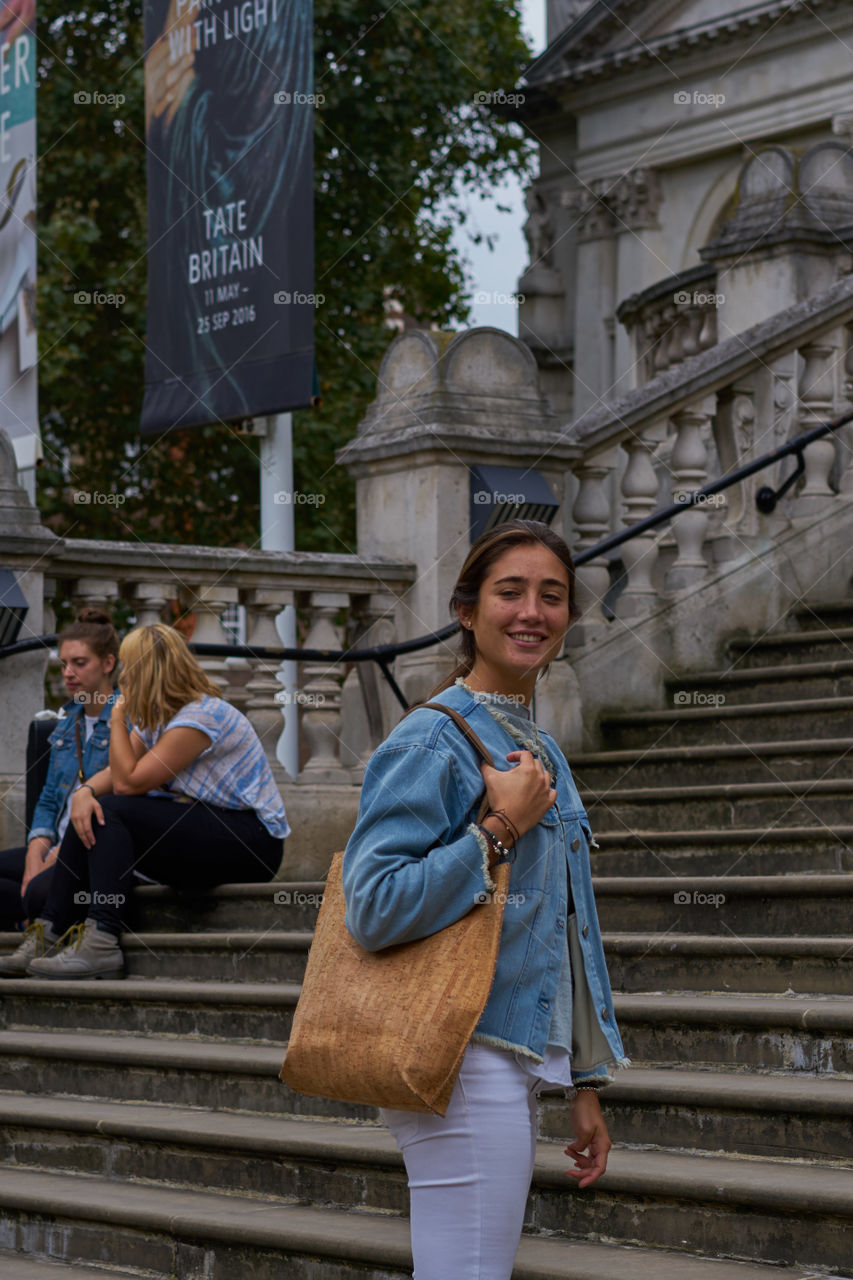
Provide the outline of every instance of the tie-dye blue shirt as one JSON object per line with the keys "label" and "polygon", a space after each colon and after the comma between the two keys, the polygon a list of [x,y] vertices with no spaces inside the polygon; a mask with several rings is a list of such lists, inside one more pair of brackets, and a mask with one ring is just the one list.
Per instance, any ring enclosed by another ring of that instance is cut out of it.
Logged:
{"label": "tie-dye blue shirt", "polygon": [[282,801],[261,743],[247,718],[224,699],[206,695],[199,699],[188,703],[161,729],[155,731],[135,729],[149,750],[167,730],[182,727],[198,729],[210,739],[210,744],[173,778],[166,789],[173,794],[181,794],[223,808],[235,810],[252,809],[273,837],[285,838],[291,831]]}

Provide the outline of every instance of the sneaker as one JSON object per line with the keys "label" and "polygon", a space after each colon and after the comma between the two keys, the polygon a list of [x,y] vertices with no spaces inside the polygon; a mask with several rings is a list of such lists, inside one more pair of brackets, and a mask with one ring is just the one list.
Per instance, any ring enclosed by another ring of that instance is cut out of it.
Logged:
{"label": "sneaker", "polygon": [[0,958],[0,978],[26,977],[28,966],[33,960],[52,954],[59,939],[50,921],[43,919],[36,919],[24,932],[24,939],[17,949],[9,955]]}
{"label": "sneaker", "polygon": [[90,918],[81,924],[73,925],[59,941],[56,952],[53,956],[32,959],[27,968],[28,976],[51,979],[118,979],[124,977],[124,957],[117,938],[112,934],[98,928],[95,920]]}

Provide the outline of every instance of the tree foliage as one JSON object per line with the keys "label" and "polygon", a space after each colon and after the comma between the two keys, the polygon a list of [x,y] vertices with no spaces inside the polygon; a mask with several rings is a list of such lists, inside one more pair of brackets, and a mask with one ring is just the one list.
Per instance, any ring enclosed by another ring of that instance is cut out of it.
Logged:
{"label": "tree foliage", "polygon": [[[496,118],[474,96],[512,87],[528,59],[515,0],[469,0],[460,6],[420,0],[378,8],[366,0],[315,0],[315,92],[323,97],[315,116],[315,290],[325,298],[316,316],[316,352],[323,406],[294,415],[295,486],[326,494],[323,506],[300,508],[296,538],[303,549],[353,550],[353,488],[346,473],[334,464],[334,450],[351,438],[375,390],[376,370],[390,337],[383,306],[389,290],[419,324],[448,325],[467,317],[464,270],[450,244],[466,190],[487,196],[508,172],[526,173],[530,154],[518,128]],[[47,462],[38,479],[42,516],[56,531],[78,536],[256,546],[259,519],[256,445],[236,429],[211,426],[152,441],[137,435],[144,376],[146,245],[142,0],[39,1],[38,53],[40,410]],[[113,501],[75,502],[74,491],[117,495]],[[97,290],[114,300],[97,306],[74,298]],[[80,93],[118,95],[113,103],[80,102]]]}

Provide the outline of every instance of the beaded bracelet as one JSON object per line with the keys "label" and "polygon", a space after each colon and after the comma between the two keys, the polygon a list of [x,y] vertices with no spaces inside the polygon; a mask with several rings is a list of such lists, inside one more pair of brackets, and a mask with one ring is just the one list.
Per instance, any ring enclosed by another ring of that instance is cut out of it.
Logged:
{"label": "beaded bracelet", "polygon": [[487,816],[493,816],[498,817],[505,827],[513,842],[516,846],[520,839],[519,832],[503,810],[490,810]]}
{"label": "beaded bracelet", "polygon": [[509,850],[488,828],[479,823],[478,828],[487,839],[495,851],[500,855],[493,865],[495,866],[505,863],[514,863],[516,857],[516,853],[515,849]]}

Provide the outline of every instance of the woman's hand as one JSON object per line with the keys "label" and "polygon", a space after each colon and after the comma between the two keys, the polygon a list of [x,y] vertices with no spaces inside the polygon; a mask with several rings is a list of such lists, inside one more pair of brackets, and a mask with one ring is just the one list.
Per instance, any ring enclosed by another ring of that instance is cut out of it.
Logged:
{"label": "woman's hand", "polygon": [[575,1169],[567,1170],[567,1176],[575,1179],[580,1189],[590,1186],[599,1179],[606,1169],[608,1155],[612,1145],[602,1114],[597,1094],[590,1089],[578,1091],[571,1105],[571,1118],[575,1139],[564,1151],[574,1159]]}
{"label": "woman's hand", "polygon": [[21,891],[22,897],[31,880],[45,868],[45,860],[51,851],[50,837],[38,836],[29,841],[26,854],[24,874],[22,880]]}
{"label": "woman's hand", "polygon": [[97,799],[88,787],[82,786],[74,792],[71,803],[70,820],[76,833],[86,849],[90,849],[94,846],[95,838],[93,817],[101,827],[105,822],[102,808]]}
{"label": "woman's hand", "polygon": [[539,760],[526,750],[509,752],[505,758],[516,766],[508,770],[497,770],[485,764],[481,766],[490,808],[494,810],[504,810],[521,835],[535,827],[547,811],[556,802],[557,792],[551,785],[549,773]]}

